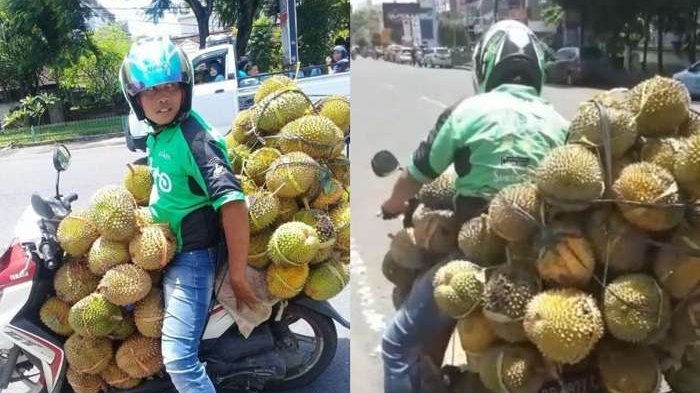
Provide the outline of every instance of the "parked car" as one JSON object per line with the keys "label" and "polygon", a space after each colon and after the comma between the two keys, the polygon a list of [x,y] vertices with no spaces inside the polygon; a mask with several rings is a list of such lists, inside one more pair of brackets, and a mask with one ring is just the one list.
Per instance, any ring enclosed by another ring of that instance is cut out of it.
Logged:
{"label": "parked car", "polygon": [[393,62],[397,62],[398,61],[398,57],[401,49],[401,46],[396,44],[392,44],[388,46],[387,47],[385,54],[385,60]]}
{"label": "parked car", "polygon": [[412,52],[412,48],[406,47],[402,47],[398,55],[398,57],[397,62],[401,64],[411,64],[412,66],[413,61]]}
{"label": "parked car", "polygon": [[684,70],[673,75],[673,79],[677,80],[684,84],[690,93],[693,98],[700,97],[700,62],[696,62]]}
{"label": "parked car", "polygon": [[595,47],[563,47],[555,52],[552,61],[547,62],[545,70],[546,72],[546,78],[548,82],[561,83],[572,85],[584,83],[599,82],[604,79],[606,75],[610,75],[613,65],[599,48]]}
{"label": "parked car", "polygon": [[444,47],[436,47],[428,54],[424,56],[424,60],[427,66],[432,67],[452,67],[452,57],[451,52],[448,48]]}

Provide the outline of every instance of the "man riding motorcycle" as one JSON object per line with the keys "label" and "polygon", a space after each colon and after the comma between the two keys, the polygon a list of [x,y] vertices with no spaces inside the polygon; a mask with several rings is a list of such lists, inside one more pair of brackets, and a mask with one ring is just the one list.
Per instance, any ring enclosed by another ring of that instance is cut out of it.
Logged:
{"label": "man riding motorcycle", "polygon": [[[552,148],[565,144],[568,123],[549,103],[540,97],[544,80],[544,56],[539,41],[531,30],[519,22],[508,20],[493,25],[476,47],[473,58],[475,91],[482,93],[460,101],[442,113],[425,141],[420,144],[407,168],[395,183],[391,197],[382,204],[382,213],[385,219],[392,218],[404,213],[422,185],[435,179],[452,164],[457,174],[454,208],[459,225],[484,211],[490,198],[505,186],[523,181],[529,172]],[[415,281],[403,305],[384,334],[382,341],[384,368],[384,389],[385,393],[440,392],[440,386],[421,387],[425,372],[421,372],[432,360],[425,355],[441,356],[434,361],[441,360],[457,321],[440,311],[433,300],[433,275],[446,261],[436,264]]]}

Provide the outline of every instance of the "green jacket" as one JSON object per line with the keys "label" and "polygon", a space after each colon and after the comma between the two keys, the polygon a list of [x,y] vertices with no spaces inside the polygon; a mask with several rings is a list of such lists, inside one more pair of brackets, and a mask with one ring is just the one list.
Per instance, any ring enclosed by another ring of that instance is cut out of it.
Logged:
{"label": "green jacket", "polygon": [[149,206],[155,221],[169,224],[178,241],[177,252],[206,248],[216,245],[220,240],[221,229],[218,209],[227,202],[246,200],[239,182],[233,172],[227,155],[225,141],[213,133],[210,125],[192,110],[189,116],[179,124],[149,135],[147,141],[149,164],[153,172],[154,186],[151,193]]}
{"label": "green jacket", "polygon": [[564,144],[567,138],[568,122],[546,101],[538,96],[535,88],[507,83],[487,93],[471,97],[446,110],[439,118],[435,127],[414,153],[408,169],[411,176],[422,183],[426,183],[436,178],[452,164],[457,174],[456,191],[459,196],[489,198],[505,186],[526,180],[531,171],[551,149]]}

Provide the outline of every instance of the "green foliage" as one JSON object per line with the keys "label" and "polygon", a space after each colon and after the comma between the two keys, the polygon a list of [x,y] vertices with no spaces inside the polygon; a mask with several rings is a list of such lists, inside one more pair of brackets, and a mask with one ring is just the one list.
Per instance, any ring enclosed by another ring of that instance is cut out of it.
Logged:
{"label": "green foliage", "polygon": [[80,89],[93,98],[96,103],[108,105],[121,95],[119,83],[118,72],[122,61],[130,46],[130,39],[128,33],[116,25],[110,25],[99,28],[87,37],[92,43],[92,50],[86,50],[75,63],[67,67],[60,72],[60,86],[65,89]]}
{"label": "green foliage", "polygon": [[7,128],[16,127],[24,125],[27,120],[31,121],[32,125],[39,125],[42,117],[49,107],[59,102],[59,98],[54,95],[49,93],[42,93],[35,96],[29,95],[20,100],[20,105],[19,109],[12,112],[3,119],[3,128]]}
{"label": "green foliage", "polygon": [[282,63],[281,34],[280,28],[273,25],[273,21],[266,16],[260,16],[253,24],[252,31],[248,45],[248,55],[252,64],[257,64],[261,72],[272,72],[281,70]]}
{"label": "green foliage", "polygon": [[297,5],[299,56],[302,66],[311,65],[325,64],[325,58],[329,55],[335,39],[340,34],[347,34],[344,29],[348,29],[350,25],[349,21],[350,17],[349,0],[298,0]]}
{"label": "green foliage", "polygon": [[245,1],[231,0],[218,0],[214,5],[214,12],[217,14],[218,18],[224,25],[235,26],[236,42],[236,53],[247,53],[249,40],[253,38],[251,36],[254,20],[260,15],[265,7],[267,12],[276,7],[276,0],[249,0]]}

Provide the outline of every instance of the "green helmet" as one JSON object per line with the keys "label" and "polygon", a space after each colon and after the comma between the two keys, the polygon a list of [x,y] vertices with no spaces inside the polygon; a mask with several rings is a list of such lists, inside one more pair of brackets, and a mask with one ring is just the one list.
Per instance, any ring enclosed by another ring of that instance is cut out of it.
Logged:
{"label": "green helmet", "polygon": [[493,25],[485,34],[475,49],[473,57],[475,90],[481,92],[487,92],[503,84],[512,83],[531,86],[541,93],[545,77],[544,54],[539,40],[531,30],[522,23],[512,20],[504,20]]}
{"label": "green helmet", "polygon": [[160,85],[170,83],[179,83],[183,86],[185,94],[180,110],[174,121],[180,121],[185,118],[191,109],[193,90],[193,71],[189,60],[183,50],[166,37],[148,37],[139,40],[132,45],[122,64],[120,72],[120,84],[127,101],[139,120],[146,119],[145,114],[137,98],[138,94],[147,89]]}

